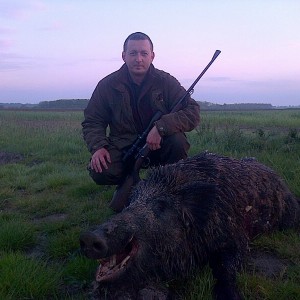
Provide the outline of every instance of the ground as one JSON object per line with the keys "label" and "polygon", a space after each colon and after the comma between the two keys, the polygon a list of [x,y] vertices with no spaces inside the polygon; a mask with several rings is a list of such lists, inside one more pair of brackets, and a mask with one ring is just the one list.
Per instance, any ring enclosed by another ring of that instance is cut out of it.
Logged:
{"label": "ground", "polygon": [[248,259],[247,265],[247,269],[254,271],[256,273],[263,275],[264,277],[271,278],[280,277],[280,274],[282,274],[290,263],[289,261],[278,258],[275,254],[268,252],[259,251],[255,250],[252,250]]}
{"label": "ground", "polygon": [[24,158],[23,155],[17,153],[3,152],[0,151],[0,165],[2,165],[10,163],[15,163],[23,159]]}

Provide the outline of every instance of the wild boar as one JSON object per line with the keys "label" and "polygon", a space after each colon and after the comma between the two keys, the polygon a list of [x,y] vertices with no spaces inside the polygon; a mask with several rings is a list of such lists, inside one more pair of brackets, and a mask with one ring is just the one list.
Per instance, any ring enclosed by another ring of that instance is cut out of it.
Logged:
{"label": "wild boar", "polygon": [[158,287],[160,282],[188,277],[198,271],[209,262],[215,280],[214,293],[216,299],[242,299],[241,293],[237,290],[236,275],[243,257],[248,250],[248,242],[258,235],[275,230],[293,227],[299,222],[299,203],[279,176],[271,169],[253,159],[235,159],[205,152],[177,163],[159,167],[149,171],[147,178],[136,185],[130,197],[130,205],[120,213],[113,216],[109,220],[92,231],[82,233],[80,240],[81,248],[87,257],[100,260],[100,265],[95,277],[100,289],[104,285],[108,294],[107,299],[167,299],[172,298],[165,289]]}

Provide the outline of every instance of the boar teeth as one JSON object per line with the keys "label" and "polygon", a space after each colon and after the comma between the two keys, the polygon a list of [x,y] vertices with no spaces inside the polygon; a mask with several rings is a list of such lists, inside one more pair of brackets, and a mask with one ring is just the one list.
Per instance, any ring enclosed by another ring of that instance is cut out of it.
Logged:
{"label": "boar teeth", "polygon": [[110,267],[113,268],[116,264],[116,255],[113,255],[110,260]]}
{"label": "boar teeth", "polygon": [[123,268],[126,264],[130,258],[129,254],[122,262],[120,268]]}

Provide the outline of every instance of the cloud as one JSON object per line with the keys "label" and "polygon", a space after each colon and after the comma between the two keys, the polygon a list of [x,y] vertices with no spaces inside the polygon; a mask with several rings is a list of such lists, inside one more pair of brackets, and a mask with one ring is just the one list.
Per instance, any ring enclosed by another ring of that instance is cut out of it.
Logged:
{"label": "cloud", "polygon": [[3,71],[11,71],[23,69],[31,67],[35,65],[36,63],[34,58],[24,56],[13,53],[0,53],[0,73]]}
{"label": "cloud", "polygon": [[220,77],[214,76],[216,77],[209,77],[205,78],[206,81],[221,82],[229,82],[236,81],[236,80],[229,77],[222,76],[224,77],[218,76]]}
{"label": "cloud", "polygon": [[5,50],[9,48],[14,44],[12,40],[6,39],[0,39],[0,51]]}
{"label": "cloud", "polygon": [[45,31],[54,31],[61,30],[63,27],[62,23],[58,21],[53,21],[53,22],[46,26],[40,28],[40,30]]}
{"label": "cloud", "polygon": [[108,58],[98,59],[98,60],[106,62],[121,62],[122,61],[121,57],[110,57],[112,58]]}
{"label": "cloud", "polygon": [[[14,41],[11,37],[15,34],[15,30],[11,28],[7,27],[0,27],[0,54],[3,50],[5,51],[9,48],[13,46],[14,45]],[[8,37],[10,38],[7,38]]]}
{"label": "cloud", "polygon": [[0,17],[4,18],[11,19],[21,20],[29,18],[31,15],[37,11],[43,11],[47,10],[47,7],[44,2],[37,0],[21,1],[23,0],[11,0],[9,1],[1,1],[0,4]]}
{"label": "cloud", "polygon": [[[59,68],[74,67],[87,64],[106,61],[101,59],[93,58],[68,58],[62,57],[64,58],[42,57],[21,55],[17,53],[1,51],[5,44],[1,45],[1,39],[0,42],[0,73],[3,72],[20,70],[29,69],[42,69],[50,66]],[[111,60],[107,60],[107,62],[113,62],[118,60],[112,58]]]}
{"label": "cloud", "polygon": [[4,35],[13,33],[16,31],[10,28],[4,27],[0,27],[0,35]]}

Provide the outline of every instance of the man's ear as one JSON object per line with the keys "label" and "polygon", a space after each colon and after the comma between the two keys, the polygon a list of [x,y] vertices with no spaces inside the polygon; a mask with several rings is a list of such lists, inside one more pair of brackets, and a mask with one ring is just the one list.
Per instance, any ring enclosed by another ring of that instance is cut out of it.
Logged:
{"label": "man's ear", "polygon": [[123,50],[122,54],[122,58],[125,63],[125,52]]}
{"label": "man's ear", "polygon": [[155,53],[153,51],[151,54],[152,58],[152,62],[153,61],[155,57]]}

